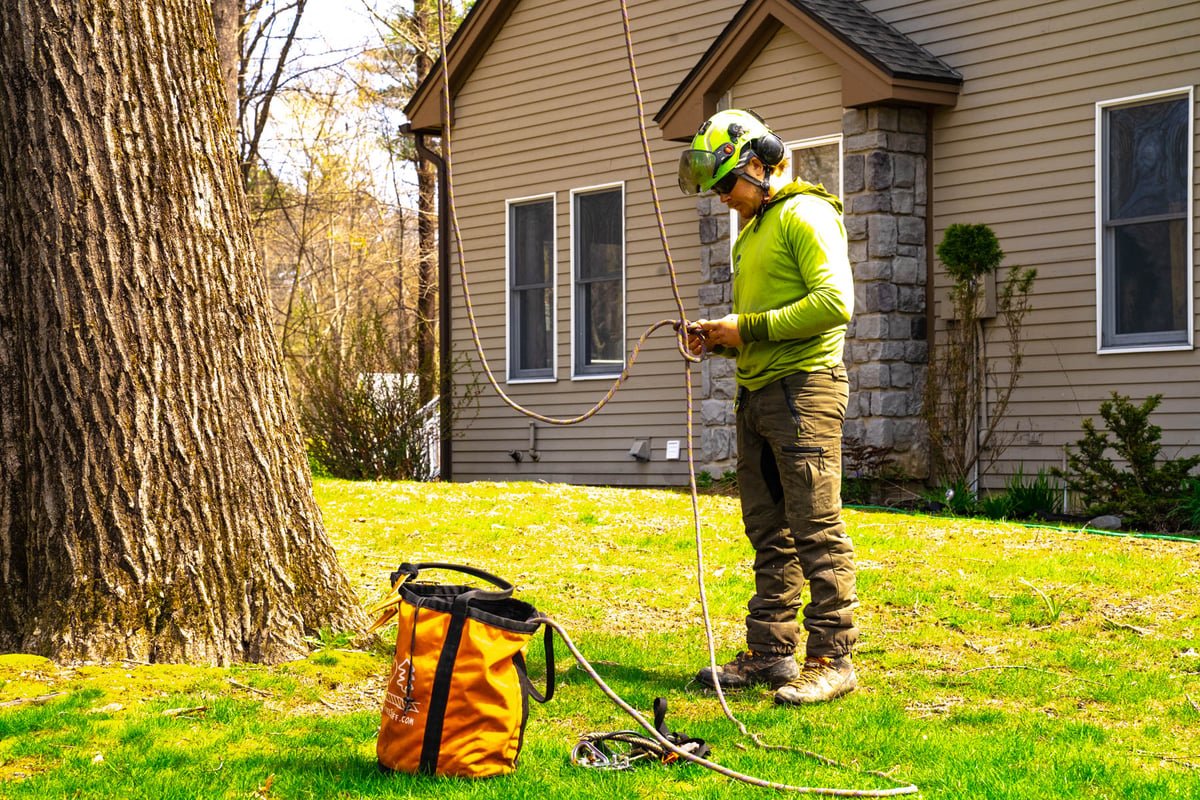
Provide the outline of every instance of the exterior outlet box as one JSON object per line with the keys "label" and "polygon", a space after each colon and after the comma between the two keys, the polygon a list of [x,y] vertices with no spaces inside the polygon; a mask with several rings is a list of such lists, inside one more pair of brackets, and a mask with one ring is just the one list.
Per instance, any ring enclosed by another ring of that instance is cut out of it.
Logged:
{"label": "exterior outlet box", "polygon": [[680,440],[668,440],[666,444],[665,460],[680,460]]}

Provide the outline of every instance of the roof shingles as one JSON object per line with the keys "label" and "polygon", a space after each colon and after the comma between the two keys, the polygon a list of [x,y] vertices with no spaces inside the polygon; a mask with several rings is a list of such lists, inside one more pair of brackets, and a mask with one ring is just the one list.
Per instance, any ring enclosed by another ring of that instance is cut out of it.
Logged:
{"label": "roof shingles", "polygon": [[962,83],[962,76],[935,56],[854,0],[786,0],[829,30],[893,77],[952,83]]}

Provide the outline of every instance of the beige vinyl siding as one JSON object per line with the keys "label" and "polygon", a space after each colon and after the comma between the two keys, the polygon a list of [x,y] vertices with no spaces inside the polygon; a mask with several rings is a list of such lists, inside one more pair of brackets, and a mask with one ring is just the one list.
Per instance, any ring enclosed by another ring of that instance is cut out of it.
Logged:
{"label": "beige vinyl siding", "polygon": [[781,28],[730,90],[733,107],[752,109],[759,113],[785,141],[791,141],[840,134],[842,129],[841,84],[841,69],[836,63],[788,28]]}
{"label": "beige vinyl siding", "polygon": [[[489,365],[513,400],[546,416],[573,417],[585,412],[608,391],[613,379],[571,379],[571,190],[624,181],[625,187],[626,355],[651,323],[678,316],[661,246],[642,153],[619,6],[608,2],[563,2],[521,0],[456,98],[452,135],[455,196],[472,299]],[[453,446],[454,480],[544,480],[617,485],[686,484],[686,411],[683,362],[669,328],[650,337],[625,385],[604,409],[582,424],[564,427],[535,421],[539,462],[528,459],[529,418],[510,409],[485,384],[474,417],[461,421]],[[672,253],[687,314],[695,317],[699,254],[695,198],[681,197],[674,180],[680,144],[661,141],[651,118],[733,14],[738,4],[727,0],[690,3],[673,1],[630,3],[630,19],[654,165]],[[556,381],[506,384],[505,200],[551,193],[556,196]],[[454,348],[480,369],[467,323],[455,255],[451,288]],[[650,439],[653,459],[643,465],[627,454],[634,439]],[[663,460],[667,440],[680,440],[685,456],[679,462]],[[700,370],[692,369],[693,390],[699,396]],[[523,451],[523,461],[515,465],[507,451]]]}
{"label": "beige vinyl siding", "polygon": [[[864,0],[864,5],[962,73],[965,79],[957,107],[936,113],[932,191],[936,243],[950,223],[986,223],[994,229],[1007,255],[1006,263],[1038,268],[1033,307],[1027,319],[1024,370],[1008,416],[1012,443],[999,464],[998,474],[1011,473],[1023,462],[1027,476],[1041,465],[1062,465],[1062,446],[1079,440],[1083,418],[1099,419],[1099,404],[1114,390],[1140,403],[1149,393],[1163,393],[1164,401],[1153,421],[1162,427],[1165,455],[1200,453],[1200,359],[1194,350],[1097,354],[1095,135],[1096,102],[1195,85],[1200,75],[1200,4],[1190,0],[1127,0],[1122,2],[999,0],[981,2]],[[988,353],[1002,356],[1007,349],[1000,332],[993,332]],[[944,291],[945,281],[939,268],[937,287]],[[1193,294],[1195,290],[1195,246],[1193,240]]]}

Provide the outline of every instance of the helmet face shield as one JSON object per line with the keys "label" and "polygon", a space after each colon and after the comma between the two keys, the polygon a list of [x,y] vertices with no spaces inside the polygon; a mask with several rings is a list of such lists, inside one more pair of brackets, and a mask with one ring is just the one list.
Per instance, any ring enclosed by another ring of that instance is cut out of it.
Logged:
{"label": "helmet face shield", "polygon": [[688,149],[681,154],[678,170],[678,186],[684,194],[693,195],[702,194],[707,191],[715,181],[715,175],[718,165],[717,155],[707,150]]}

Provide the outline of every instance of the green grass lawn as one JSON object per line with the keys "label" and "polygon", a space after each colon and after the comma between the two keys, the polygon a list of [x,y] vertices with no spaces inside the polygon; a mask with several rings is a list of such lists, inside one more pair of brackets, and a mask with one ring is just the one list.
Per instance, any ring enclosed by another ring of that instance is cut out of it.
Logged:
{"label": "green grass lawn", "polygon": [[[518,595],[561,622],[612,688],[647,715],[657,695],[670,701],[669,726],[710,742],[713,759],[740,772],[799,786],[881,790],[897,785],[864,771],[882,771],[919,787],[924,798],[1196,798],[1200,790],[1200,544],[854,510],[845,512],[859,564],[859,691],[817,709],[776,707],[765,690],[728,695],[732,712],[767,743],[817,751],[846,765],[835,769],[798,754],[757,749],[690,679],[707,660],[696,587],[696,553],[690,497],[676,492],[521,484],[353,483],[321,480],[316,493],[346,572],[366,603],[384,591],[388,573],[401,561],[449,561],[481,567],[516,582]],[[0,656],[0,798],[608,798],[729,798],[778,794],[742,785],[694,766],[644,765],[633,771],[602,773],[571,766],[568,754],[581,732],[633,727],[560,649],[559,691],[548,705],[533,708],[519,770],[511,777],[479,781],[383,776],[375,768],[374,743],[389,657],[384,649],[340,650],[332,639],[306,660],[278,666],[203,667],[135,664],[65,666],[28,656]],[[743,609],[753,581],[735,498],[705,495],[700,502],[707,593],[721,660],[741,646]],[[539,636],[528,654],[535,681],[543,676]]]}

